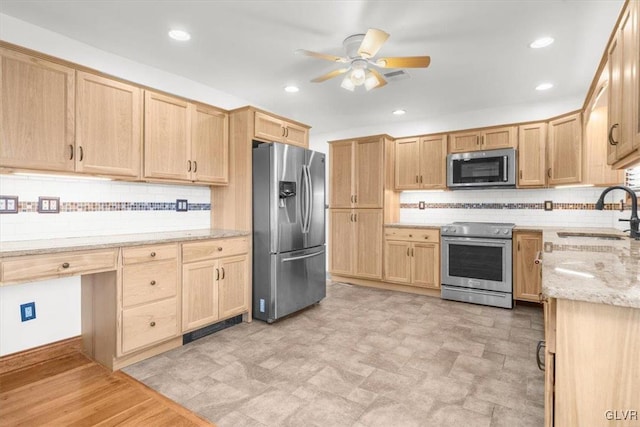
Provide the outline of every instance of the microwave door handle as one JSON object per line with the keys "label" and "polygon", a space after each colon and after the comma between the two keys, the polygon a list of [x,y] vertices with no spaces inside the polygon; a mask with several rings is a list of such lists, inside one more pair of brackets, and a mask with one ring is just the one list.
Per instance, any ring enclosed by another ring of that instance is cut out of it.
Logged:
{"label": "microwave door handle", "polygon": [[503,181],[507,182],[508,180],[508,175],[507,177],[508,169],[508,158],[507,156],[503,156],[504,161],[503,164]]}

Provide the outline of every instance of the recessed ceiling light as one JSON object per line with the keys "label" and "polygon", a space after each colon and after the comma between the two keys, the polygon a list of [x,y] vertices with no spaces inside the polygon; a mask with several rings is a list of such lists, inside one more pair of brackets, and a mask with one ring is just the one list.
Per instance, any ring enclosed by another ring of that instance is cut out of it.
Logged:
{"label": "recessed ceiling light", "polygon": [[392,112],[392,114],[393,114],[398,116],[403,115],[407,112],[406,111],[402,109],[397,109]]}
{"label": "recessed ceiling light", "polygon": [[529,46],[532,48],[536,49],[546,47],[550,45],[555,41],[552,37],[542,37],[533,41]]}
{"label": "recessed ceiling light", "polygon": [[535,89],[539,91],[543,91],[551,89],[553,86],[553,84],[551,83],[540,83]]}
{"label": "recessed ceiling light", "polygon": [[284,90],[289,93],[295,93],[299,92],[299,88],[297,86],[293,85],[289,85],[285,87]]}
{"label": "recessed ceiling light", "polygon": [[180,41],[187,41],[191,39],[191,35],[187,32],[182,30],[173,29],[175,30],[170,30],[168,34],[172,39]]}

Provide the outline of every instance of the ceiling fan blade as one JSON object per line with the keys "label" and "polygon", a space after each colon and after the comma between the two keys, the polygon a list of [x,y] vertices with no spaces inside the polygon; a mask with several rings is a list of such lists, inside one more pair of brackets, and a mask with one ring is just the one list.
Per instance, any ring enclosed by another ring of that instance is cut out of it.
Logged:
{"label": "ceiling fan blade", "polygon": [[376,86],[371,87],[371,89],[380,88],[388,84],[387,83],[387,82],[381,74],[376,70],[372,68],[368,71],[370,71],[373,76],[374,76],[378,83]]}
{"label": "ceiling fan blade", "polygon": [[330,55],[311,51],[303,49],[299,49],[294,52],[297,54],[314,57],[317,58],[326,60],[334,62],[340,62],[344,63],[348,61],[348,59],[346,58]]}
{"label": "ceiling fan blade", "polygon": [[338,76],[345,73],[350,69],[348,68],[340,68],[342,69],[335,70],[318,77],[310,81],[316,83],[323,82],[330,79]]}
{"label": "ceiling fan blade", "polygon": [[430,64],[430,56],[417,56],[415,57],[396,57],[380,58],[375,61],[375,65],[384,68],[427,68]]}
{"label": "ceiling fan blade", "polygon": [[358,50],[358,54],[364,58],[371,58],[375,56],[381,47],[388,38],[389,34],[381,30],[372,28],[368,30]]}

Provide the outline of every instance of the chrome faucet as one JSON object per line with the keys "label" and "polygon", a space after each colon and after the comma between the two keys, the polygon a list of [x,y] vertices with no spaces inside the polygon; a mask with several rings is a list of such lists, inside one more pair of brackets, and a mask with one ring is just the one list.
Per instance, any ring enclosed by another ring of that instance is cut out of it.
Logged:
{"label": "chrome faucet", "polygon": [[630,194],[631,198],[632,206],[632,211],[630,219],[619,219],[619,221],[630,221],[630,237],[640,241],[640,232],[639,230],[640,220],[638,216],[638,202],[637,197],[635,193],[631,188],[624,186],[612,186],[607,188],[603,191],[596,204],[595,208],[598,210],[604,210],[604,198],[606,194],[615,189],[623,190]]}

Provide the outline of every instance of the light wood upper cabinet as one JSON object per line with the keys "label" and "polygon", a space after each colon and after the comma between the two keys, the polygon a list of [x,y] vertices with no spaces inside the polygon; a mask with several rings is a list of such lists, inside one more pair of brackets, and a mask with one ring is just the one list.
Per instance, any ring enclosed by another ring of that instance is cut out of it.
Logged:
{"label": "light wood upper cabinet", "polygon": [[395,140],[395,190],[419,189],[433,189],[446,188],[446,169],[447,135],[433,135],[420,137]]}
{"label": "light wood upper cabinet", "polygon": [[640,56],[638,52],[640,48],[639,14],[637,1],[630,1],[623,12],[618,26],[615,31],[615,35],[608,49],[609,83],[608,154],[607,158],[609,164],[614,164],[618,168],[623,167],[640,159],[640,116],[640,69]]}
{"label": "light wood upper cabinet", "polygon": [[200,104],[194,104],[192,109],[191,156],[193,162],[192,173],[192,178],[198,182],[217,184],[228,184],[229,148],[229,119],[227,114],[215,108]]}
{"label": "light wood upper cabinet", "polygon": [[549,185],[560,185],[581,183],[582,179],[582,128],[581,113],[576,113],[549,122],[549,133],[547,161],[547,176]]}
{"label": "light wood upper cabinet", "polygon": [[175,98],[145,90],[145,122],[144,147],[145,159],[144,176],[148,178],[161,178],[186,181],[190,180],[194,165],[191,159],[191,121],[190,106],[188,102]]}
{"label": "light wood upper cabinet", "polygon": [[547,134],[547,123],[532,123],[534,124],[523,125],[519,127],[518,135],[518,173],[517,184],[519,188],[532,187],[544,187],[546,183],[546,156]]}
{"label": "light wood upper cabinet", "polygon": [[110,79],[79,71],[77,75],[76,132],[76,171],[80,172],[139,178],[141,165],[142,121],[142,92],[139,88]]}
{"label": "light wood upper cabinet", "polygon": [[383,168],[384,150],[383,139],[375,138],[356,141],[342,141],[330,143],[330,208],[382,208],[383,204],[384,166]]}
{"label": "light wood upper cabinet", "polygon": [[459,153],[484,150],[500,149],[504,148],[517,147],[517,126],[506,126],[497,128],[487,128],[470,131],[459,132],[450,134],[449,139],[450,143],[449,148],[449,153]]}
{"label": "light wood upper cabinet", "polygon": [[542,249],[542,237],[541,233],[535,232],[516,232],[514,235],[514,277],[515,281],[514,286],[514,299],[535,302],[540,302],[541,286],[541,264],[536,264],[535,262],[537,255]]}
{"label": "light wood upper cabinet", "polygon": [[255,111],[254,122],[254,137],[265,142],[278,142],[301,146],[308,149],[309,128],[281,119],[259,111]]}
{"label": "light wood upper cabinet", "polygon": [[330,229],[330,261],[329,268],[331,273],[339,275],[356,276],[371,279],[382,279],[382,224],[383,216],[382,209],[333,209],[329,211]]}
{"label": "light wood upper cabinet", "polygon": [[16,168],[37,169],[51,171],[74,171],[75,147],[75,71],[71,68],[9,50],[0,47],[0,168]]}
{"label": "light wood upper cabinet", "polygon": [[416,229],[387,227],[385,230],[384,277],[386,281],[413,286],[436,289],[440,288],[440,260],[439,229]]}

